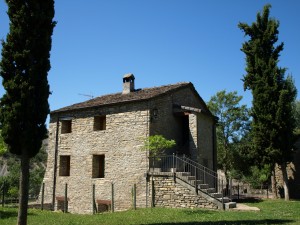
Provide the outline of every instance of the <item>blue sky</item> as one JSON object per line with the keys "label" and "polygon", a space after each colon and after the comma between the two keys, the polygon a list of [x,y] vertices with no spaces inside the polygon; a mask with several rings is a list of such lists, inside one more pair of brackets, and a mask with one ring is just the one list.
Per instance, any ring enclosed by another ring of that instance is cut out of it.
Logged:
{"label": "blue sky", "polygon": [[[127,73],[133,73],[136,78],[136,88],[152,87],[186,81],[192,82],[199,93],[205,101],[209,101],[211,96],[224,89],[228,91],[236,91],[244,97],[242,103],[251,106],[251,93],[243,90],[242,78],[245,73],[245,55],[239,50],[246,39],[243,33],[237,26],[239,22],[245,22],[249,24],[255,21],[257,12],[261,11],[266,2],[272,5],[271,16],[280,21],[279,36],[279,41],[284,42],[285,46],[280,58],[279,66],[288,68],[287,74],[292,74],[297,88],[300,93],[300,64],[299,60],[300,48],[300,0],[253,0],[249,1],[235,0],[92,0],[56,0],[55,7],[57,25],[54,30],[51,57],[51,69],[48,77],[52,94],[49,99],[51,110],[90,99],[86,95],[98,96],[122,91],[122,76]],[[0,39],[5,39],[8,29],[8,18],[6,14],[7,7],[4,0],[0,0]],[[0,92],[0,97],[5,93],[1,85]]]}

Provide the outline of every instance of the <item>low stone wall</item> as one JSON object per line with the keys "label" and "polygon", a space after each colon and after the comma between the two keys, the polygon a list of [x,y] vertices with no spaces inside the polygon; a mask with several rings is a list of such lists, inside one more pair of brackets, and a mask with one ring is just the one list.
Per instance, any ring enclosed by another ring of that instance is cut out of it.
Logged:
{"label": "low stone wall", "polygon": [[196,194],[192,191],[185,187],[177,183],[175,183],[173,177],[167,176],[154,176],[149,179],[151,184],[153,178],[155,202],[155,206],[159,207],[180,208],[202,208],[217,209],[218,207],[214,204],[208,201],[204,198]]}

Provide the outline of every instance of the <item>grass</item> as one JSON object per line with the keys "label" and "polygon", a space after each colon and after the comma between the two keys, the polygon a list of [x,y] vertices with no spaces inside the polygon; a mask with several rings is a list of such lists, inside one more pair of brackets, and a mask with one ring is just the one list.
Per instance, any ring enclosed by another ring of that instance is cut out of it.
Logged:
{"label": "grass", "polygon": [[[247,202],[246,204],[250,206],[256,206],[262,210],[258,212],[244,211],[219,211],[199,209],[179,209],[157,208],[151,208],[125,211],[125,212],[106,213],[93,215],[64,214],[60,212],[56,212],[36,210],[29,210],[28,219],[28,225],[56,224],[71,225],[98,225],[102,224],[107,225],[113,225],[118,224],[122,225],[133,224],[150,224],[155,225],[162,224],[167,225],[176,224],[191,225],[195,224],[206,225],[210,224],[213,225],[244,225],[283,224],[292,224],[296,225],[300,224],[300,201],[292,201],[286,202],[282,200],[265,200],[263,201],[259,201]],[[17,210],[16,208],[0,208],[0,225],[12,225],[16,224]]]}

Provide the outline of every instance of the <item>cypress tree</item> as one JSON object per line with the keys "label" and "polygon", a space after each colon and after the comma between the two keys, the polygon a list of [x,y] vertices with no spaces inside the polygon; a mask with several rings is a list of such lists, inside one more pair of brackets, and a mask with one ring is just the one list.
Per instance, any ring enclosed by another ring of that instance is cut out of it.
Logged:
{"label": "cypress tree", "polygon": [[243,79],[244,83],[244,88],[251,90],[253,97],[252,115],[253,119],[252,126],[253,147],[252,156],[256,159],[256,163],[262,167],[266,164],[274,166],[276,163],[280,165],[283,174],[285,195],[286,199],[289,199],[288,188],[288,181],[286,171],[286,163],[291,160],[293,141],[293,131],[295,127],[295,121],[292,114],[292,108],[296,95],[296,89],[291,77],[285,78],[286,69],[278,66],[280,53],[284,46],[283,42],[276,46],[278,39],[278,33],[279,21],[269,17],[271,5],[264,6],[263,12],[257,14],[256,21],[250,25],[243,23],[239,23],[239,27],[250,39],[243,44],[242,49],[246,56],[246,74]]}
{"label": "cypress tree", "polygon": [[52,41],[51,38],[55,24],[53,21],[54,13],[54,0],[6,0],[8,7],[8,14],[10,21],[9,33],[8,33],[5,41],[2,41],[2,58],[0,64],[1,69],[0,74],[3,79],[3,85],[6,91],[1,99],[0,108],[0,120],[2,127],[2,136],[10,152],[20,157],[21,164],[18,221],[18,224],[27,224],[28,185],[29,183],[29,167],[30,159],[36,155],[41,147],[42,141],[47,136],[47,129],[45,123],[49,110],[48,98],[49,96],[49,87],[47,77],[50,66],[50,53]]}

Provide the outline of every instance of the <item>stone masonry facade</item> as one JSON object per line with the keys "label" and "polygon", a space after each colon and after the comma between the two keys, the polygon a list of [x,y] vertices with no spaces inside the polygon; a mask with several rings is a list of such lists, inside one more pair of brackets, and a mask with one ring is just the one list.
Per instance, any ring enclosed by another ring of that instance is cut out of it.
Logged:
{"label": "stone masonry facade", "polygon": [[[54,209],[58,209],[58,203],[64,198],[67,184],[68,212],[75,213],[91,214],[93,210],[93,184],[95,188],[95,200],[112,200],[112,183],[114,187],[114,210],[125,210],[132,207],[132,187],[136,185],[136,207],[147,207],[151,198],[146,176],[149,166],[148,152],[141,150],[145,139],[151,135],[159,134],[176,141],[177,146],[168,153],[175,153],[188,155],[201,164],[205,163],[209,168],[214,169],[216,156],[214,144],[214,118],[210,113],[190,82],[172,85],[132,92],[125,94],[117,94],[100,97],[51,112],[50,116],[48,154],[47,167],[44,179],[45,187],[44,203],[54,203]],[[180,111],[175,113],[174,108],[177,104],[197,108],[200,112],[188,111]],[[203,205],[198,197],[187,205],[191,207]],[[180,188],[175,185],[174,191],[178,192]],[[96,122],[101,124],[95,125]]]}
{"label": "stone masonry facade", "polygon": [[[100,131],[93,131],[93,116],[73,114],[72,125],[72,132],[65,134],[59,134],[58,142],[59,148],[58,156],[64,156],[70,156],[70,176],[59,176],[57,172],[56,196],[64,196],[65,188],[65,184],[68,183],[68,198],[70,199],[68,205],[68,211],[76,213],[90,213],[92,209],[92,185],[95,184],[96,195],[96,199],[108,200],[111,199],[111,183],[114,183],[115,193],[115,210],[130,208],[131,204],[131,196],[130,192],[134,183],[137,183],[139,188],[144,189],[146,182],[142,172],[147,170],[147,161],[146,152],[141,151],[142,140],[146,137],[148,124],[147,112],[133,105],[132,112],[123,112],[122,109],[110,108],[111,113],[106,112],[106,130]],[[47,169],[44,180],[46,197],[45,202],[51,202],[53,186],[52,183],[53,179],[54,151],[48,151],[48,156]],[[93,166],[92,161],[94,155],[105,155],[105,178],[92,178],[92,172]],[[50,122],[49,143],[49,149],[55,149],[56,118],[52,118],[54,122]],[[145,193],[141,193],[138,197],[138,201],[139,205],[144,205],[145,197]],[[58,157],[57,171],[61,167]],[[100,112],[94,112],[95,115]]]}
{"label": "stone masonry facade", "polygon": [[159,207],[178,208],[198,208],[217,209],[218,207],[204,198],[196,194],[189,189],[177,183],[175,183],[173,177],[167,176],[155,176],[150,178],[150,184],[153,179],[154,187],[154,194],[155,198],[154,204]]}

